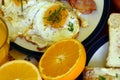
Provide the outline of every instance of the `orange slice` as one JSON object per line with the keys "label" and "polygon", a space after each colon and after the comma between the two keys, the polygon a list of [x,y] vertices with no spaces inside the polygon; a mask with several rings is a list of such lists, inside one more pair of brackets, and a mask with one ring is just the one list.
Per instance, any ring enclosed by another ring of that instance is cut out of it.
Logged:
{"label": "orange slice", "polygon": [[42,80],[40,76],[38,68],[36,66],[29,62],[24,60],[12,60],[14,61],[10,61],[4,64],[0,67],[0,80]]}
{"label": "orange slice", "polygon": [[1,48],[7,39],[8,35],[8,32],[7,27],[5,23],[1,17],[0,18],[0,38],[1,36],[0,41],[0,48]]}
{"label": "orange slice", "polygon": [[72,39],[65,39],[67,40],[63,40],[58,42],[54,44],[46,50],[46,51],[41,58],[39,62],[39,66],[40,72],[42,76],[45,80],[73,80],[77,78],[81,73],[83,70],[85,66],[86,60],[86,52],[84,47],[78,40]]}
{"label": "orange slice", "polygon": [[7,39],[8,35],[8,30],[6,25],[3,19],[0,17],[0,38],[1,36],[0,41],[0,65],[1,65],[6,62],[8,61],[8,56],[9,44],[9,40]]}
{"label": "orange slice", "polygon": [[6,44],[1,48],[0,49],[0,66],[6,62],[9,61],[8,56],[9,44],[8,43],[4,43]]}

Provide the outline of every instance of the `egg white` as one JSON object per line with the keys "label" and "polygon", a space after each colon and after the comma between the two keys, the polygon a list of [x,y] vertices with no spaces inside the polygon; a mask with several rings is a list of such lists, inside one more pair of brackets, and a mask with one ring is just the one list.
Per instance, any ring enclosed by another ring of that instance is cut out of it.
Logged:
{"label": "egg white", "polygon": [[39,7],[43,5],[45,3],[34,5],[32,4],[35,4],[36,0],[30,0],[27,2],[29,3],[23,6],[27,6],[26,7],[22,13],[20,7],[13,5],[13,4],[11,1],[8,6],[2,6],[2,9],[4,13],[4,16],[3,16],[8,26],[9,32],[9,36],[11,40],[15,40],[18,36],[22,35],[31,27],[33,18],[34,18],[34,16],[38,10],[38,8],[39,10],[38,5]]}
{"label": "egg white", "polygon": [[[79,27],[79,22],[75,13],[66,9],[68,14],[64,23],[62,26],[63,27],[55,28],[50,25],[45,25],[44,22],[44,16],[47,10],[52,7],[56,5],[59,5],[66,8],[65,5],[59,2],[46,1],[42,0],[28,0],[28,3],[23,5],[24,11],[23,9],[23,13],[21,10],[21,6],[17,6],[10,0],[8,0],[8,2],[3,6],[0,8],[3,10],[4,14],[4,16],[3,16],[8,26],[9,32],[9,37],[11,41],[14,41],[17,37],[22,35],[27,41],[34,43],[40,48],[42,49],[60,40],[64,39],[73,38],[78,34],[80,26]],[[72,31],[69,30],[70,26],[69,27],[70,22],[73,26],[72,25],[73,29]]]}
{"label": "egg white", "polygon": [[[45,12],[51,7],[55,5],[58,5],[65,6],[61,3],[57,3],[59,2],[54,3],[50,2],[46,2],[46,5],[42,6],[36,14],[33,21],[33,27],[32,29],[28,31],[28,35],[32,35],[31,36],[32,39],[30,40],[36,43],[41,47],[45,47],[49,45],[53,44],[53,43],[63,39],[72,38],[79,32],[79,28],[80,28],[78,20],[76,16],[73,12],[69,12],[68,10],[68,15],[64,24],[63,27],[59,28],[54,28],[49,25],[50,26],[45,26],[44,21],[43,22]],[[38,35],[41,40],[42,38],[42,42],[45,42],[41,44],[42,43],[35,42],[35,38],[36,39],[38,39],[34,36],[36,35],[38,38]],[[73,29],[74,27],[73,31],[69,31],[70,26],[69,25],[68,27],[69,23],[72,23],[73,25]],[[33,38],[34,40],[32,40]],[[44,44],[46,45],[43,45]]]}
{"label": "egg white", "polygon": [[[76,34],[79,32],[79,23],[76,17],[73,13],[69,12],[68,11],[68,15],[65,23],[62,28],[53,28],[50,26],[45,26],[43,22],[44,14],[46,11],[47,10],[51,7],[57,4],[60,4],[58,3],[48,3],[42,7],[41,8],[37,14],[36,15],[34,19],[33,27],[36,31],[36,33],[41,35],[45,40],[52,41],[56,41],[67,38],[71,38]],[[69,26],[68,27],[69,23],[70,21],[72,23],[74,28],[73,32],[72,32],[68,30]]]}
{"label": "egg white", "polygon": [[[22,11],[22,8],[23,8],[23,10],[24,10],[29,7],[37,3],[37,2],[36,0],[27,0],[27,2],[23,0],[22,5],[21,5],[21,3],[19,2],[20,5],[17,5],[15,4],[14,0],[4,0],[4,5],[2,5],[2,9],[3,10],[5,15],[21,15],[23,11]],[[22,7],[21,7],[22,6]]]}

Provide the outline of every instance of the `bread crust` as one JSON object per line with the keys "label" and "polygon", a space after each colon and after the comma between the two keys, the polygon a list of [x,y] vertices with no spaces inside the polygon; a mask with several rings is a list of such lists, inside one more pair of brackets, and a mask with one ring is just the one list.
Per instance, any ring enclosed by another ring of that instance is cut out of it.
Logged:
{"label": "bread crust", "polygon": [[108,68],[96,67],[92,68],[94,67],[86,67],[83,73],[83,80],[120,80],[120,69],[112,68]]}
{"label": "bread crust", "polygon": [[108,67],[120,67],[120,13],[113,13],[111,14],[110,15],[110,16],[108,20],[108,24],[109,34],[109,44],[108,47],[109,45],[108,49],[108,53],[106,65]]}

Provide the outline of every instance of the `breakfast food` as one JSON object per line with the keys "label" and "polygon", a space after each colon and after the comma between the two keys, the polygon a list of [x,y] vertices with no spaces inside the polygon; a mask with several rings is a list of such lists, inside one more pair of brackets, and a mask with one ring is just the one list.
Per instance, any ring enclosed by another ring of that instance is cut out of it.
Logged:
{"label": "breakfast food", "polygon": [[6,63],[1,66],[0,67],[0,80],[42,80],[42,79],[39,72],[38,68],[30,62],[23,60],[13,60],[15,61],[10,61]]}
{"label": "breakfast food", "polygon": [[112,13],[109,18],[108,20],[109,30],[109,43],[108,54],[106,66],[109,67],[120,67],[120,14],[118,13]]}
{"label": "breakfast food", "polygon": [[94,0],[68,0],[71,5],[75,8],[79,10],[81,13],[85,14],[89,14],[96,10],[96,2],[95,4]]}
{"label": "breakfast food", "polygon": [[108,21],[109,35],[109,39],[108,52],[108,56],[106,58],[106,67],[92,67],[88,66],[84,69],[83,74],[83,80],[120,80],[120,14],[118,13],[113,13],[111,14],[110,15]]}
{"label": "breakfast food", "polygon": [[96,67],[94,68],[86,67],[83,74],[83,80],[120,80],[120,69],[110,68],[104,68]]}
{"label": "breakfast food", "polygon": [[[1,6],[1,10],[3,11],[3,16],[2,16],[7,24],[8,26],[9,32],[9,36],[10,40],[14,41],[16,38],[17,37],[25,32],[30,26],[32,22],[32,15],[34,15],[34,13],[31,14],[31,17],[28,17],[27,15],[28,9],[31,5],[32,7],[34,3],[35,5],[36,0],[28,0],[28,2],[23,1],[22,4],[23,2],[22,6],[23,5],[22,7],[21,4],[20,0],[16,1],[17,0],[4,0],[4,5]],[[23,11],[24,9],[24,13]]]}
{"label": "breakfast food", "polygon": [[8,56],[9,44],[7,42],[4,47],[0,48],[0,66],[6,62],[9,61]]}
{"label": "breakfast food", "polygon": [[[33,42],[33,41],[33,39],[38,37],[42,39],[44,41],[44,45],[38,44],[39,47],[42,48],[46,46],[48,46],[55,42],[59,41],[59,40],[71,38],[75,38],[79,31],[79,27],[80,28],[78,20],[74,13],[67,10],[63,4],[59,3],[60,2],[56,3],[46,2],[46,5],[42,6],[37,13],[34,18],[33,23],[33,27],[28,31],[26,35],[27,35],[27,38],[26,39]],[[37,42],[35,41],[34,41],[35,44]]]}
{"label": "breakfast food", "polygon": [[[9,5],[2,8],[4,13],[4,17],[9,29],[9,35],[10,39],[14,41],[18,36],[21,36],[25,38],[26,40],[35,44],[40,48],[43,48],[52,44],[53,43],[62,39],[71,38],[75,38],[77,35],[79,31],[80,25],[79,27],[79,22],[77,18],[73,12],[68,11],[62,3],[58,2],[54,2],[54,3],[46,1],[42,1],[38,3],[35,4],[37,5],[28,5],[30,4],[28,3],[23,5],[24,7],[24,5],[26,6],[25,8],[23,7],[24,11],[22,13],[19,6],[18,7],[18,3],[20,4],[20,2],[17,3],[15,1],[10,3],[9,4]],[[8,9],[14,4],[14,8],[13,6],[12,10]],[[27,6],[27,5],[30,7],[26,8]]]}
{"label": "breakfast food", "polygon": [[72,39],[64,39],[66,40],[62,40],[57,42],[48,48],[45,52],[41,58],[39,62],[39,69],[42,77],[46,80],[74,80],[80,75],[83,70],[85,66],[86,60],[86,52],[84,47],[78,40]]}
{"label": "breakfast food", "polygon": [[[78,35],[80,31],[80,26],[86,27],[89,25],[87,21],[84,18],[80,17],[80,14],[82,13],[76,14],[79,12],[76,12],[68,2],[68,1],[61,0],[63,1],[55,0],[16,0],[2,0],[0,6],[0,14],[4,19],[7,25],[8,25],[9,33],[9,37],[12,42],[14,42],[19,36],[21,39],[25,39],[28,42],[35,44],[39,50],[43,50],[45,48],[50,46],[54,43],[63,39],[67,39],[76,38]],[[79,14],[79,18],[78,16]]]}

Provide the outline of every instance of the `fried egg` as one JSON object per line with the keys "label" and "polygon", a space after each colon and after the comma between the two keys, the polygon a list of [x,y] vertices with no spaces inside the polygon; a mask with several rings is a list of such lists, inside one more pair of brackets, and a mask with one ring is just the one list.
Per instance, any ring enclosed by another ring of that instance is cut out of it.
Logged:
{"label": "fried egg", "polygon": [[[34,7],[39,6],[43,5],[41,4],[37,5],[33,5],[36,4],[36,0],[25,0],[28,2],[23,1],[23,4],[24,10],[22,13],[21,10],[20,0],[8,0],[8,3],[6,2],[7,5],[3,5],[2,7],[3,13],[4,11],[4,16],[3,16],[8,26],[9,32],[9,36],[12,41],[16,39],[16,37],[17,37],[24,34],[31,26],[32,22],[33,19],[35,14],[36,14],[37,10],[38,9]],[[33,11],[31,12],[32,9],[35,9],[33,13]]]}
{"label": "fried egg", "polygon": [[23,11],[24,10],[29,7],[35,4],[36,4],[37,1],[35,0],[4,0],[4,2],[2,2],[2,6],[3,4],[2,8],[5,13],[5,15],[12,15],[10,14],[17,15],[15,14],[20,15],[21,15]]}
{"label": "fried egg", "polygon": [[75,38],[79,32],[80,26],[79,27],[79,22],[75,13],[68,9],[67,8],[63,3],[59,2],[48,1],[42,0],[23,0],[22,6],[23,12],[21,9],[21,5],[20,1],[22,0],[5,0],[5,5],[2,5],[1,8],[3,10],[4,14],[4,19],[8,26],[9,32],[9,37],[11,41],[15,41],[16,38],[22,35],[22,37],[26,39],[29,42],[35,43],[38,47],[40,49],[46,48],[47,47],[60,40],[64,39]]}
{"label": "fried egg", "polygon": [[[32,38],[31,41],[36,43],[41,48],[48,46],[54,43],[55,42],[59,41],[59,40],[71,38],[76,38],[74,37],[78,34],[80,26],[79,27],[79,22],[76,16],[73,12],[69,11],[68,10],[62,3],[58,2],[53,2],[55,3],[50,2],[46,2],[46,4],[42,6],[36,14],[33,21],[33,28],[30,30],[29,30],[27,34],[30,35],[31,35]],[[39,42],[39,43],[34,40],[36,39],[38,41],[37,39],[39,38],[41,42],[41,38],[43,43]]]}

